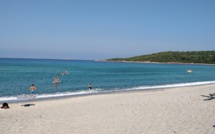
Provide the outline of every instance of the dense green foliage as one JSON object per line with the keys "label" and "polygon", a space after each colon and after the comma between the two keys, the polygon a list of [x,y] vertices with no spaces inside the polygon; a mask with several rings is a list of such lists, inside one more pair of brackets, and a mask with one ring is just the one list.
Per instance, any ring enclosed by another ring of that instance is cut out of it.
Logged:
{"label": "dense green foliage", "polygon": [[172,51],[168,51],[166,52],[154,53],[154,54],[138,56],[126,58],[118,58],[108,59],[108,61],[131,61],[148,62],[169,62],[186,63],[200,63],[211,64],[215,64],[215,51],[192,51],[184,52]]}

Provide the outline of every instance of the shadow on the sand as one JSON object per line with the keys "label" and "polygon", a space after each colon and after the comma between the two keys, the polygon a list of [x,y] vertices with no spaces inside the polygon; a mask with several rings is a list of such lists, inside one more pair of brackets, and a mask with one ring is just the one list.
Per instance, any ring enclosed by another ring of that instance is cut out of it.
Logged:
{"label": "shadow on the sand", "polygon": [[203,97],[207,97],[207,98],[203,100],[205,101],[215,99],[215,97],[213,96],[201,95]]}
{"label": "shadow on the sand", "polygon": [[31,106],[35,106],[35,104],[25,104],[21,106],[27,107]]}

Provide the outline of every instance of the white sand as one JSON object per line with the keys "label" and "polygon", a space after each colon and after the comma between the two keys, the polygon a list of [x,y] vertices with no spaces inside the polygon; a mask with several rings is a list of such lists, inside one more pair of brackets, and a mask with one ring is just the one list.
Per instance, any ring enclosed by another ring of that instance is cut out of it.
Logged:
{"label": "white sand", "polygon": [[215,99],[204,101],[208,97],[203,97],[200,95],[207,95],[210,93],[215,93],[215,85],[206,85],[200,86],[178,88],[156,91],[146,91],[130,92],[110,94],[97,95],[62,99],[30,102],[26,102],[35,104],[35,106],[25,107],[20,106],[27,103],[21,103],[9,104],[10,109],[4,109],[0,110],[0,134],[175,134],[173,133],[182,134],[215,134],[215,114]]}

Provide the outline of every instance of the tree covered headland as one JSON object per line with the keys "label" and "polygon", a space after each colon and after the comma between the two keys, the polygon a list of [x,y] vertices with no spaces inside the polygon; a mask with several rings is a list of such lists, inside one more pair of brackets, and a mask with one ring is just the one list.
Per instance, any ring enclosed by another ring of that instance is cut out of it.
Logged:
{"label": "tree covered headland", "polygon": [[106,60],[108,61],[128,61],[145,62],[165,62],[172,63],[170,62],[177,63],[198,63],[211,64],[215,64],[215,51],[188,51],[184,52],[174,51],[169,51],[165,52],[161,52],[147,55],[136,56],[134,57],[124,58],[116,58]]}

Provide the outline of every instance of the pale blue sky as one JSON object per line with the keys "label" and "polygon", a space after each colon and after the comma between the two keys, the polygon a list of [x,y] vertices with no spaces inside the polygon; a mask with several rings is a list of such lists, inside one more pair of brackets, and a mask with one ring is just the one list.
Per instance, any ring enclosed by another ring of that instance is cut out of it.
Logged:
{"label": "pale blue sky", "polygon": [[93,60],[113,58],[118,57],[122,58],[165,51],[190,51],[215,50],[215,0],[0,0],[0,57],[19,58],[40,58],[63,59],[70,58],[74,59]]}

